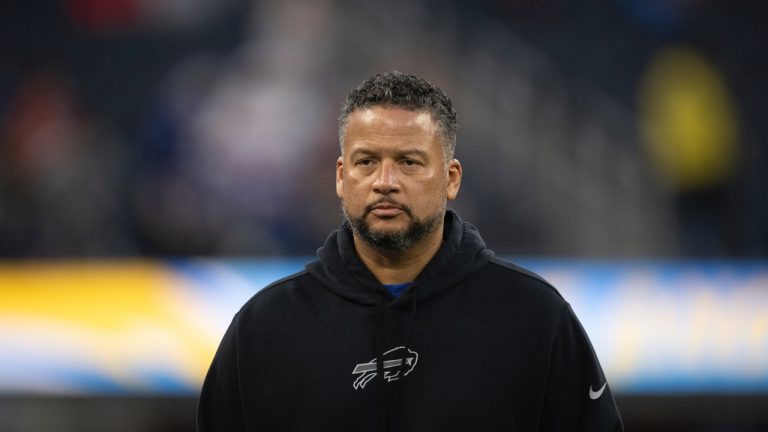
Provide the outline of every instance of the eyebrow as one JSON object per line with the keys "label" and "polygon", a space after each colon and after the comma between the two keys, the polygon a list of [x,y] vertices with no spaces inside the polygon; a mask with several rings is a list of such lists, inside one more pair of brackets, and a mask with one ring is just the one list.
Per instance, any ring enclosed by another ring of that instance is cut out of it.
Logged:
{"label": "eyebrow", "polygon": [[[420,149],[412,148],[406,148],[406,149],[394,151],[394,156],[398,158],[415,155],[428,160],[428,152]],[[362,147],[364,148],[358,148],[351,152],[349,157],[354,157],[360,155],[375,155],[380,152]]]}
{"label": "eyebrow", "polygon": [[405,150],[397,152],[397,155],[402,157],[403,156],[416,155],[426,159],[428,158],[428,154],[426,151],[419,149],[405,149]]}

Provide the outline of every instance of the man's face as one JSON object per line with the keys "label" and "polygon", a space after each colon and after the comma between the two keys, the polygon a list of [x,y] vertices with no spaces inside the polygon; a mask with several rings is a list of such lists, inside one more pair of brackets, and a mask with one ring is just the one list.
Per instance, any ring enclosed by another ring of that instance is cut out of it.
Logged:
{"label": "man's face", "polygon": [[411,111],[390,107],[373,107],[355,111],[349,115],[343,146],[343,156],[337,160],[336,189],[345,213],[356,235],[378,249],[404,251],[442,226],[446,202],[455,198],[459,189],[462,171],[459,162],[454,159],[446,164],[438,126],[428,111]]}

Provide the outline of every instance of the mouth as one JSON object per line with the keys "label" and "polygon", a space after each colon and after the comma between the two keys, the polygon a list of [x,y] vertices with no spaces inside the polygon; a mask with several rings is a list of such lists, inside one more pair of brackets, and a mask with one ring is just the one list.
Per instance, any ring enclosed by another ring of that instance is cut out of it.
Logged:
{"label": "mouth", "polygon": [[404,213],[409,214],[407,207],[396,203],[388,202],[380,202],[368,206],[366,213],[371,214],[377,217],[384,218],[392,218]]}

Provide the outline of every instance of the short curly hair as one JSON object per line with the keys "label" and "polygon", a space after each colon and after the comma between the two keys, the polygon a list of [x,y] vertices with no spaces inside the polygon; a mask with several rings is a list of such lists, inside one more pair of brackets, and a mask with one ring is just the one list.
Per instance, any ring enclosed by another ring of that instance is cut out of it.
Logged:
{"label": "short curly hair", "polygon": [[339,143],[343,152],[343,143],[346,131],[349,115],[357,110],[376,106],[395,107],[413,111],[427,110],[438,125],[442,140],[444,157],[447,162],[453,158],[456,144],[456,131],[457,127],[456,114],[452,106],[452,102],[441,89],[427,81],[414,75],[407,74],[397,71],[382,73],[366,80],[352,90],[347,96],[342,106],[339,118]]}

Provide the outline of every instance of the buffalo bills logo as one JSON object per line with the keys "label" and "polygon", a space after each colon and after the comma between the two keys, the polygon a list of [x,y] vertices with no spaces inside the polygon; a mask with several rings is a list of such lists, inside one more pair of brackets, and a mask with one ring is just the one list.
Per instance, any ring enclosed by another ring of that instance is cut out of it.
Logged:
{"label": "buffalo bills logo", "polygon": [[[406,354],[406,348],[402,346],[391,349],[383,354],[383,364],[384,378],[389,382],[399,379],[399,375],[402,369],[404,376],[409,374],[413,370],[417,363],[418,359],[418,353],[408,349]],[[377,375],[377,359],[375,358],[368,362],[357,364],[352,373],[354,375],[360,374],[353,383],[353,388],[356,390],[364,388],[367,383]],[[403,367],[403,361],[405,361],[405,365]]]}

